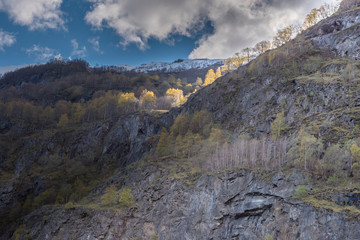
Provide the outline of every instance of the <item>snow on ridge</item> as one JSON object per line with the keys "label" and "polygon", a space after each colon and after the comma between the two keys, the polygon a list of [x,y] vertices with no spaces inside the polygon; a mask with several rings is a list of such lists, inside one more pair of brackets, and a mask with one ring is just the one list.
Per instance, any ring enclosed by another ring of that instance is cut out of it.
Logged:
{"label": "snow on ridge", "polygon": [[129,71],[142,72],[146,73],[147,72],[155,71],[174,72],[193,69],[201,69],[209,67],[216,64],[220,64],[224,60],[222,59],[194,59],[184,60],[180,59],[176,61],[171,63],[163,62],[153,62],[145,64],[138,66],[125,65],[121,65],[115,66],[121,70]]}

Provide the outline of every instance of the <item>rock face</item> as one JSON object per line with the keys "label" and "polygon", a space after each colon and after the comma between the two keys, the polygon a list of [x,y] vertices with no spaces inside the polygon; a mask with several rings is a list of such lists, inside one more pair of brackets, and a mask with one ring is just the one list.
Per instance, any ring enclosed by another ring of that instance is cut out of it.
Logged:
{"label": "rock face", "polygon": [[321,49],[329,49],[338,56],[345,56],[351,58],[355,60],[360,60],[360,8],[352,8],[360,5],[360,0],[350,0],[348,1],[343,1],[340,9],[338,15],[336,14],[331,17],[324,20],[321,24],[317,25],[310,29],[305,33],[305,38],[313,43],[317,47]]}
{"label": "rock face", "polygon": [[340,7],[339,11],[347,11],[353,8],[360,7],[360,1],[358,0],[343,0],[340,5]]}
{"label": "rock face", "polygon": [[265,181],[260,177],[250,172],[243,170],[225,173],[215,176],[202,176],[191,186],[173,178],[169,178],[160,171],[155,169],[149,170],[128,178],[129,184],[135,182],[140,183],[133,191],[137,203],[129,209],[120,211],[114,210],[102,211],[83,208],[61,209],[45,207],[27,216],[24,220],[22,227],[31,239],[87,239],[91,240],[100,239],[170,239],[174,240],[213,239],[247,239],[251,240],[266,239],[343,239],[354,240],[360,238],[360,220],[348,218],[345,214],[315,208],[292,198],[296,188],[300,184],[304,184],[305,177],[295,171],[286,175],[280,173]]}

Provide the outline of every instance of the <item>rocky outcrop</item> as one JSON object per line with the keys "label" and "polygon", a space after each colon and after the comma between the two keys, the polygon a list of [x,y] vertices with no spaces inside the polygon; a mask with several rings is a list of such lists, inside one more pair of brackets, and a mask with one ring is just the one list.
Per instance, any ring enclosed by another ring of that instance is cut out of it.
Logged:
{"label": "rocky outcrop", "polygon": [[340,4],[339,12],[347,11],[357,7],[360,7],[360,1],[358,0],[343,0]]}
{"label": "rocky outcrop", "polygon": [[305,34],[305,38],[313,43],[317,47],[321,49],[331,50],[335,55],[343,57],[347,57],[351,58],[355,60],[360,60],[360,9],[355,7],[358,5],[360,6],[360,2],[357,0],[347,1],[342,1],[342,7],[339,11],[339,13],[334,15],[331,17],[324,20],[319,24],[309,29]]}
{"label": "rocky outcrop", "polygon": [[190,186],[176,179],[169,177],[160,170],[149,167],[147,171],[130,176],[127,182],[132,186],[137,203],[129,209],[115,210],[97,210],[86,208],[77,208],[69,209],[45,207],[27,216],[19,225],[24,229],[22,234],[27,234],[32,239],[108,239],[169,239],[176,240],[189,239],[247,239],[251,240],[270,239],[341,239],[355,240],[360,238],[360,221],[357,217],[353,219],[344,213],[337,213],[321,208],[317,209],[310,205],[292,198],[297,186],[304,183],[305,176],[294,171],[287,174],[278,173],[265,181],[262,177],[251,172],[242,170],[220,174],[216,176],[203,176],[198,179]]}

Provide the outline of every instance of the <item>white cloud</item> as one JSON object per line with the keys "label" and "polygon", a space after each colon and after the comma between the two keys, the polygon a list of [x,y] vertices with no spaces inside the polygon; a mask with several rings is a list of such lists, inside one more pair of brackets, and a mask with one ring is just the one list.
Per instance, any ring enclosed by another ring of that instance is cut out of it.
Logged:
{"label": "white cloud", "polygon": [[322,4],[323,0],[305,0],[301,1],[291,0],[187,0],[87,0],[93,3],[93,9],[86,14],[85,21],[98,30],[104,27],[113,28],[122,39],[121,44],[126,45],[130,43],[136,43],[140,49],[146,49],[148,39],[153,38],[163,41],[169,39],[173,33],[188,36],[200,29],[206,21],[210,21],[214,29],[213,33],[202,38],[198,43],[198,47],[190,54],[190,58],[225,58],[245,47],[252,46],[262,40],[272,39],[278,29],[287,25],[302,21],[305,16],[313,7],[317,7]]}
{"label": "white cloud", "polygon": [[24,26],[28,26],[30,30],[51,28],[52,29],[64,28],[63,14],[60,9],[63,0],[0,0],[0,11],[3,11],[7,13],[12,21],[13,21],[17,24]]}
{"label": "white cloud", "polygon": [[72,39],[71,42],[72,47],[73,49],[71,55],[71,56],[76,57],[78,57],[82,58],[86,56],[87,50],[85,46],[79,48],[79,45],[76,39]]}
{"label": "white cloud", "polygon": [[26,53],[30,56],[32,56],[36,58],[36,60],[45,61],[47,61],[53,58],[55,58],[59,56],[59,55],[62,56],[55,50],[47,47],[43,47],[35,44],[31,47],[32,48],[26,49]]}
{"label": "white cloud", "polygon": [[14,35],[10,33],[6,32],[1,29],[0,30],[0,50],[3,51],[4,51],[4,47],[6,46],[8,47],[12,45],[16,42],[16,39]]}
{"label": "white cloud", "polygon": [[59,60],[63,60],[62,55],[60,53],[56,55],[55,54],[54,59]]}
{"label": "white cloud", "polygon": [[100,50],[100,43],[99,39],[101,38],[98,37],[93,37],[95,38],[90,38],[88,41],[92,46],[94,50],[95,51],[101,54],[103,54],[103,51]]}

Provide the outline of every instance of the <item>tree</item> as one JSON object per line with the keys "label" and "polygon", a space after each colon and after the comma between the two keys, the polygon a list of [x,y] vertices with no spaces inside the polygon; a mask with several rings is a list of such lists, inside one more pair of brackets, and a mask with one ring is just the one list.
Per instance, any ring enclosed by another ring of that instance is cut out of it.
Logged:
{"label": "tree", "polygon": [[353,144],[352,144],[350,148],[351,156],[351,163],[350,170],[351,168],[350,177],[351,175],[352,177],[354,168],[358,168],[359,167],[360,155],[360,147],[355,143]]}
{"label": "tree", "polygon": [[166,156],[168,155],[170,151],[169,146],[171,142],[171,138],[166,128],[165,127],[161,130],[160,137],[156,150],[157,154],[161,157]]}
{"label": "tree", "polygon": [[153,108],[156,102],[157,97],[156,96],[153,91],[149,91],[145,89],[141,94],[140,98],[140,102],[141,106],[145,109],[149,109]]}
{"label": "tree", "polygon": [[190,130],[194,133],[201,133],[202,128],[206,125],[211,123],[212,121],[212,117],[210,113],[206,110],[201,110],[201,111],[194,113],[193,118],[192,116],[190,124],[189,126]]}
{"label": "tree", "polygon": [[242,51],[244,56],[245,56],[246,61],[249,63],[252,56],[252,51],[254,51],[250,48],[244,48]]}
{"label": "tree", "polygon": [[275,140],[280,138],[282,132],[286,130],[288,127],[285,122],[286,122],[285,115],[284,117],[284,112],[279,112],[276,116],[276,117],[271,126],[272,139],[273,138]]}
{"label": "tree", "polygon": [[271,45],[270,41],[262,41],[258,43],[257,43],[254,48],[254,49],[257,53],[259,55],[263,53],[269,49],[270,49]]}
{"label": "tree", "polygon": [[202,85],[206,86],[212,84],[216,79],[216,75],[213,69],[209,69],[205,77],[204,84]]}
{"label": "tree", "polygon": [[121,110],[122,110],[126,113],[133,111],[136,109],[136,105],[138,101],[139,100],[135,97],[134,93],[120,93],[118,96],[118,104]]}
{"label": "tree", "polygon": [[105,206],[112,205],[112,204],[116,204],[117,197],[118,193],[117,194],[116,187],[114,185],[110,185],[112,186],[107,187],[104,194],[101,196],[100,201],[101,199],[101,204]]}
{"label": "tree", "polygon": [[173,98],[174,106],[177,107],[181,105],[187,101],[183,95],[183,91],[179,89],[171,88],[166,91],[166,95],[171,97]]}
{"label": "tree", "polygon": [[199,77],[197,77],[195,85],[197,86],[201,86],[203,83],[202,79]]}
{"label": "tree", "polygon": [[273,39],[272,45],[275,47],[279,47],[286,43],[286,42],[290,41],[293,34],[293,27],[291,26],[289,26],[283,29],[279,30],[277,34]]}
{"label": "tree", "polygon": [[323,149],[323,145],[320,139],[318,139],[313,136],[309,134],[303,129],[301,129],[298,136],[299,140],[299,159],[304,165],[304,169],[306,170],[314,165],[313,163],[320,158],[320,154],[321,154]]}
{"label": "tree", "polygon": [[222,75],[220,66],[219,68],[217,68],[215,75],[216,79],[221,77]]}
{"label": "tree", "polygon": [[57,125],[58,128],[66,127],[69,123],[69,119],[67,114],[62,114]]}
{"label": "tree", "polygon": [[319,13],[320,13],[319,9],[315,8],[314,8],[310,11],[309,15],[308,13],[303,24],[303,30],[305,30],[316,24],[319,20]]}
{"label": "tree", "polygon": [[237,68],[242,65],[246,62],[246,58],[241,54],[236,52],[234,56],[227,59],[222,62],[223,64],[222,68],[222,72],[230,71]]}

